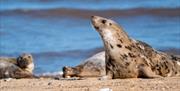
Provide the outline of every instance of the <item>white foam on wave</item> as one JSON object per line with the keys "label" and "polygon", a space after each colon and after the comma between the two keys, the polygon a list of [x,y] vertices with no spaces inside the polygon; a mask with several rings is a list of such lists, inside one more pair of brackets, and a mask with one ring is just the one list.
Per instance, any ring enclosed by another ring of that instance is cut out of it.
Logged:
{"label": "white foam on wave", "polygon": [[36,76],[62,76],[63,74],[63,72],[61,71],[57,71],[59,72],[47,72],[39,74],[36,74]]}

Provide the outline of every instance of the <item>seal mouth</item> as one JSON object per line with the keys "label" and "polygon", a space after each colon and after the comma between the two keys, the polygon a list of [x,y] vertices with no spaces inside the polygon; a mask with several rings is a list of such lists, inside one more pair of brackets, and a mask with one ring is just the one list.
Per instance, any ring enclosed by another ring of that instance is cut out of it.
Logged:
{"label": "seal mouth", "polygon": [[98,16],[91,16],[91,21],[93,26],[96,30],[97,31],[100,29],[98,25],[99,25],[98,22],[101,18]]}
{"label": "seal mouth", "polygon": [[94,26],[95,23],[95,16],[91,16],[91,21]]}
{"label": "seal mouth", "polygon": [[94,25],[98,20],[100,17],[98,16],[91,16],[91,20]]}
{"label": "seal mouth", "polygon": [[95,26],[93,27],[97,30],[99,30],[99,27]]}

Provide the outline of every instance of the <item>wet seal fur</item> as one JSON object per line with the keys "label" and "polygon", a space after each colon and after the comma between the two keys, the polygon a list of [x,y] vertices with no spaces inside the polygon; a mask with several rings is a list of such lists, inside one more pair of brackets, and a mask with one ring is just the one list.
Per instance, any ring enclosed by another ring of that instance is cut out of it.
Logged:
{"label": "wet seal fur", "polygon": [[67,78],[74,77],[84,78],[93,77],[100,77],[105,75],[105,53],[104,51],[99,53],[98,53],[87,59],[80,64],[74,67],[69,67],[67,66],[63,67],[63,77]]}
{"label": "wet seal fur", "polygon": [[96,30],[100,35],[103,41],[105,49],[106,74],[109,79],[116,79],[121,78],[119,79],[128,78],[148,78],[165,77],[176,76],[180,76],[180,58],[176,56],[172,55],[170,55],[157,51],[147,44],[143,42],[130,38],[127,34],[123,29],[123,28],[113,21],[112,20],[97,16],[92,16],[92,24]]}
{"label": "wet seal fur", "polygon": [[33,73],[34,67],[33,58],[31,54],[23,53],[25,54],[20,55],[19,57],[15,58],[1,57],[0,60],[0,79],[3,78],[31,78],[33,77]]}

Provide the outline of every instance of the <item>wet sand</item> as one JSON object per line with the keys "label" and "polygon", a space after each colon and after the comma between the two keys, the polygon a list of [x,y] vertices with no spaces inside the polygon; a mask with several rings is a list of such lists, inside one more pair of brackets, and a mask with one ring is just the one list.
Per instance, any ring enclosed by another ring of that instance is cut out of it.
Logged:
{"label": "wet sand", "polygon": [[13,79],[9,81],[0,80],[0,90],[3,91],[44,91],[100,91],[100,89],[106,89],[108,88],[113,90],[111,91],[180,91],[180,78],[178,77],[168,77],[170,78],[165,78],[147,79],[135,79],[137,78],[131,79],[122,79],[110,80],[106,80],[102,81],[93,79],[81,80],[63,80],[45,79]]}
{"label": "wet sand", "polygon": [[140,8],[131,9],[121,10],[117,9],[101,10],[97,10],[79,9],[72,9],[64,8],[60,8],[58,9],[54,9],[36,10],[21,10],[21,9],[5,11],[0,12],[1,15],[29,15],[33,17],[71,17],[84,18],[88,18],[88,19],[93,15],[95,15],[107,17],[111,16],[112,17],[129,17],[143,15],[147,15],[169,17],[176,17],[180,16],[180,8],[171,9],[167,8],[158,8],[154,9]]}

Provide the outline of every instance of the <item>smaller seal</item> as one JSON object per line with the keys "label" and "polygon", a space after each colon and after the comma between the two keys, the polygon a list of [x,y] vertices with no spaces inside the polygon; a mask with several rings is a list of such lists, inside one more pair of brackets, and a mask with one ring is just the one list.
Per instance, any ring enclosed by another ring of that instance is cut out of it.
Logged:
{"label": "smaller seal", "polygon": [[100,52],[87,59],[80,64],[74,67],[69,67],[67,66],[63,67],[63,77],[67,78],[74,77],[81,77],[79,78],[88,77],[100,77],[106,75],[105,72],[105,52],[103,51],[104,52]]}
{"label": "smaller seal", "polygon": [[33,73],[34,67],[33,58],[31,54],[23,53],[25,54],[20,55],[19,57],[15,58],[1,57],[0,60],[0,78],[31,78],[33,77]]}

